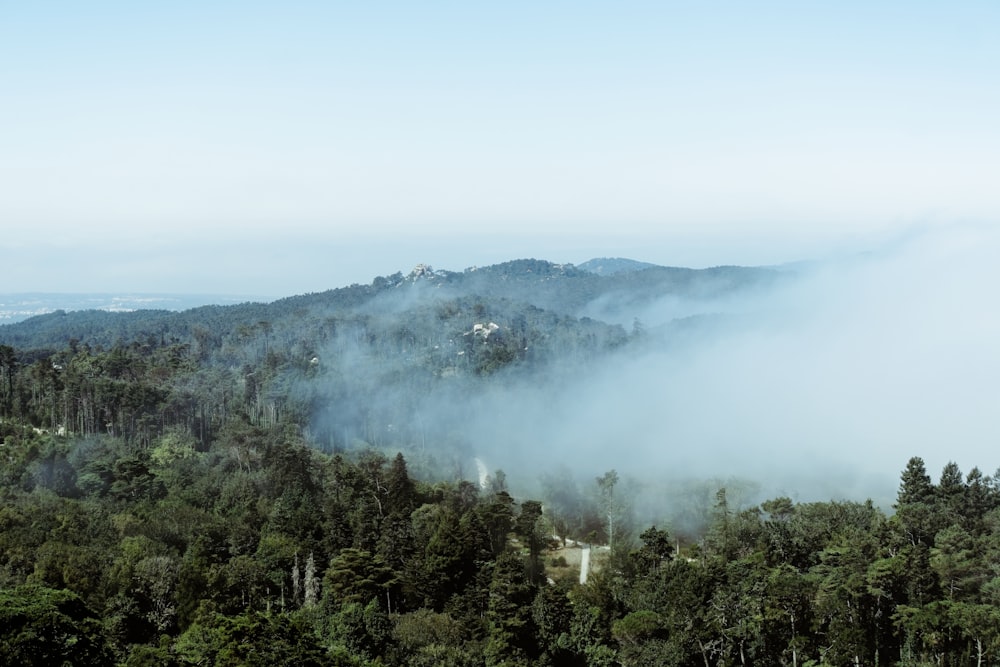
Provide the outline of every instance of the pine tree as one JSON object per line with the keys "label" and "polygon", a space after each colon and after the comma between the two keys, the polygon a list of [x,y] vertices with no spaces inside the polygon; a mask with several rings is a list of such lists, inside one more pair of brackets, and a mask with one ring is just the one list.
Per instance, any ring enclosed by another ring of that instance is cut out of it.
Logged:
{"label": "pine tree", "polygon": [[907,539],[914,545],[921,544],[928,545],[932,543],[936,525],[938,521],[935,516],[934,508],[936,493],[925,467],[924,462],[920,457],[912,457],[903,471],[896,506],[898,521]]}
{"label": "pine tree", "polygon": [[943,469],[936,491],[936,515],[938,519],[936,528],[941,529],[961,521],[965,496],[965,485],[963,481],[963,476],[957,464],[950,461]]}
{"label": "pine tree", "polygon": [[922,458],[913,456],[908,462],[901,476],[901,482],[897,498],[896,508],[906,505],[918,503],[931,503],[934,496],[934,489]]}
{"label": "pine tree", "polygon": [[966,478],[965,497],[962,514],[962,520],[966,530],[975,535],[982,534],[984,527],[984,518],[986,514],[997,506],[997,495],[990,487],[990,478],[984,476],[978,467],[974,467],[968,474]]}
{"label": "pine tree", "polygon": [[542,533],[538,530],[538,522],[542,515],[542,507],[539,501],[527,500],[522,503],[520,512],[515,522],[515,529],[522,542],[529,549],[529,557],[526,564],[529,581],[535,582],[545,574],[541,563],[540,556],[544,542]]}
{"label": "pine tree", "polygon": [[386,512],[390,517],[395,516],[408,517],[416,505],[416,493],[414,485],[408,474],[407,465],[402,453],[398,453],[391,463],[386,479]]}

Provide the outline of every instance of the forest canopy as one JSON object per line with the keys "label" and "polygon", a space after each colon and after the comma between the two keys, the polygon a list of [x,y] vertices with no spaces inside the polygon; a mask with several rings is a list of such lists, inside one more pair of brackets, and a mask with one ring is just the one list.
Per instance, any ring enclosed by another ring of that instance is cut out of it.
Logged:
{"label": "forest canopy", "polygon": [[[637,302],[666,289],[718,294],[777,279],[771,272],[724,268],[704,273],[654,269],[598,277],[568,266],[526,260],[461,274],[430,271],[379,278],[371,284],[262,304],[202,308],[180,313],[57,313],[0,329],[0,622],[0,655],[8,664],[235,665],[963,665],[1000,663],[1000,477],[949,463],[935,482],[919,456],[904,462],[894,506],[844,500],[798,502],[787,496],[759,498],[738,478],[673,489],[688,500],[688,509],[638,507],[636,482],[626,472],[599,468],[582,477],[565,469],[538,470],[532,481],[474,464],[476,435],[458,430],[470,402],[500,384],[571,382],[577,369],[631,350],[666,345],[703,331],[696,321],[661,327],[607,322],[580,314],[580,306],[635,282]],[[427,410],[431,400],[454,411]]]}

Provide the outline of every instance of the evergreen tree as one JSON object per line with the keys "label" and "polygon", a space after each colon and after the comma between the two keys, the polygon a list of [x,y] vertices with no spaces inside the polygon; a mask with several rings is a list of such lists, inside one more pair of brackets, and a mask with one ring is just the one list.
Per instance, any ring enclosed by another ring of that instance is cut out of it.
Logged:
{"label": "evergreen tree", "polygon": [[99,667],[113,663],[100,621],[78,596],[68,591],[35,586],[20,586],[15,588],[0,591],[0,627],[4,628],[0,636],[0,654],[5,664],[44,667],[67,664]]}
{"label": "evergreen tree", "polygon": [[512,665],[530,665],[538,652],[535,640],[537,634],[531,614],[531,606],[536,589],[526,577],[524,565],[519,557],[512,553],[505,553],[497,559],[492,578],[487,619],[489,626],[488,640],[484,653],[487,666]]}
{"label": "evergreen tree", "polygon": [[542,506],[538,501],[526,500],[521,505],[521,509],[514,526],[518,536],[528,551],[528,558],[526,564],[529,581],[537,583],[544,577],[544,569],[541,563],[540,557],[545,538],[540,531],[538,523],[542,516]]}
{"label": "evergreen tree", "polygon": [[934,528],[939,530],[953,524],[961,522],[966,498],[966,488],[961,471],[955,462],[949,462],[944,467],[938,484],[935,490],[935,500],[934,504],[936,521]]}
{"label": "evergreen tree", "polygon": [[900,525],[907,539],[913,544],[929,545],[932,541],[938,521],[934,515],[936,494],[922,459],[912,456],[902,474],[900,486],[895,507]]}
{"label": "evergreen tree", "polygon": [[402,453],[398,453],[390,465],[386,478],[386,512],[391,517],[408,517],[417,504],[417,496],[414,484],[408,473],[406,462]]}

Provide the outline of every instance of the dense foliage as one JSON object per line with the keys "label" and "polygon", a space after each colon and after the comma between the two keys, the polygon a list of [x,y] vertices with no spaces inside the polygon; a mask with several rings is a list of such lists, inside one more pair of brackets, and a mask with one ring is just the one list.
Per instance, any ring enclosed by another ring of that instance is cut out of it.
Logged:
{"label": "dense foliage", "polygon": [[[3,664],[158,665],[1000,665],[1000,478],[948,465],[934,484],[919,457],[906,463],[892,516],[870,503],[836,502],[797,504],[784,497],[745,507],[718,487],[699,534],[637,524],[626,508],[628,487],[612,469],[581,485],[556,471],[542,471],[543,499],[514,498],[499,470],[483,485],[466,481],[461,465],[470,453],[445,430],[420,421],[426,397],[469,394],[500,380],[554,375],[640,341],[641,334],[497,293],[500,283],[538,282],[593,292],[601,279],[544,263],[529,262],[416,280],[395,276],[325,295],[174,314],[56,314],[3,330],[0,357],[0,652]],[[603,543],[585,585],[573,560],[583,552],[566,538]],[[491,298],[453,291],[457,282],[485,280]],[[710,277],[713,290],[731,274],[721,269]]]}
{"label": "dense foliage", "polygon": [[[795,503],[781,497],[747,509],[730,508],[723,488],[717,495],[711,526],[701,540],[680,547],[665,529],[620,526],[612,549],[584,586],[555,558],[552,519],[541,503],[511,498],[500,474],[486,489],[462,480],[431,483],[414,480],[401,453],[390,459],[375,451],[329,455],[312,448],[293,430],[261,428],[233,418],[205,450],[192,435],[174,429],[146,444],[108,435],[63,437],[5,424],[3,487],[0,505],[0,652],[8,664],[133,664],[498,665],[503,664],[616,665],[996,664],[1000,655],[1000,577],[1000,489],[976,469],[964,476],[951,464],[934,485],[916,458],[904,470],[896,514],[889,518],[869,503]],[[608,474],[594,482],[590,520],[611,534],[600,505]]]}
{"label": "dense foliage", "polygon": [[325,451],[346,450],[359,445],[406,451],[414,461],[413,444],[431,442],[432,461],[417,461],[421,470],[453,466],[455,457],[468,458],[468,435],[455,438],[469,412],[450,408],[502,382],[557,383],[594,361],[635,341],[637,331],[586,316],[596,301],[642,303],[666,294],[700,296],[732,292],[775,279],[769,270],[732,267],[698,270],[659,267],[602,277],[570,266],[533,260],[521,260],[454,274],[419,266],[411,274],[376,278],[371,285],[358,285],[261,304],[201,307],[178,313],[164,311],[55,313],[0,327],[0,418],[14,418],[32,426],[86,435],[106,434],[147,445],[173,427],[188,431],[206,448],[229,419],[239,416],[264,429],[287,423],[308,430],[310,439]]}

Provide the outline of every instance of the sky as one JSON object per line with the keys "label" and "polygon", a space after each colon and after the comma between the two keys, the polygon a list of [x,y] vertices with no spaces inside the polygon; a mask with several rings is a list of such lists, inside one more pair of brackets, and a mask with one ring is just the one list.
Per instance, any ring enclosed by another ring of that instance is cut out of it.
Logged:
{"label": "sky", "polygon": [[1000,7],[993,1],[909,2],[494,2],[66,2],[0,2],[0,291],[119,291],[232,293],[279,296],[323,290],[409,269],[421,262],[452,271],[526,256],[576,264],[598,256],[625,256],[666,265],[770,264],[877,249],[917,230],[996,224],[1000,216],[995,180],[1000,168]]}

